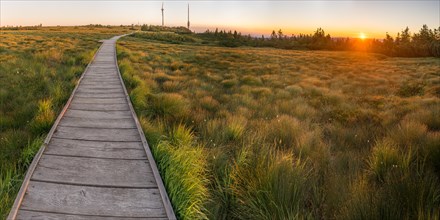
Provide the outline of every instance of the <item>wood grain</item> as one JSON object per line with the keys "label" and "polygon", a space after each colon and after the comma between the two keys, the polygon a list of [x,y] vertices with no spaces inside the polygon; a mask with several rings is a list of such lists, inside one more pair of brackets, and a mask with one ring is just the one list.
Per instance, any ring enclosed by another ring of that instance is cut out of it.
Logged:
{"label": "wood grain", "polygon": [[106,186],[119,187],[142,187],[146,188],[157,187],[153,177],[152,172],[147,160],[107,159],[95,158],[70,157],[54,155],[43,155],[31,179],[32,180],[44,181],[80,185]]}
{"label": "wood grain", "polygon": [[111,129],[89,128],[84,128],[66,127],[58,126],[58,127],[53,136],[57,138],[72,139],[82,140],[101,141],[107,141],[128,142],[139,141],[141,140],[137,130],[135,129]]}
{"label": "wood grain", "polygon": [[60,212],[83,215],[92,215],[131,217],[165,217],[165,213],[158,189],[132,189],[122,188],[100,187],[83,186],[60,184],[31,181],[29,185],[27,193],[21,206],[21,209],[27,210],[51,212]]}
{"label": "wood grain", "polygon": [[146,159],[146,155],[144,154],[141,142],[115,142],[93,141],[85,141],[64,139],[52,138],[48,147],[45,152],[46,154],[57,155],[62,155],[84,157],[110,158],[123,159]]}
{"label": "wood grain", "polygon": [[31,219],[38,220],[61,220],[59,219],[68,220],[138,220],[142,219],[151,220],[162,220],[169,219],[164,217],[162,218],[157,218],[143,217],[139,218],[125,217],[100,216],[94,215],[76,215],[61,213],[52,213],[36,211],[22,210],[21,210],[17,217],[17,219],[22,220],[27,220]]}

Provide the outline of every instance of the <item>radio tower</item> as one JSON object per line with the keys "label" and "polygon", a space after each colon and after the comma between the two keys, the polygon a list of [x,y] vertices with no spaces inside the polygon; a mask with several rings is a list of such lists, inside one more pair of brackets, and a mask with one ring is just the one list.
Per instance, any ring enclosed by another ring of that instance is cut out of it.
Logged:
{"label": "radio tower", "polygon": [[162,1],[162,6],[161,10],[162,14],[162,26],[164,26],[164,12],[163,3]]}
{"label": "radio tower", "polygon": [[190,25],[189,16],[189,2],[188,5],[188,15],[187,28],[190,29]]}

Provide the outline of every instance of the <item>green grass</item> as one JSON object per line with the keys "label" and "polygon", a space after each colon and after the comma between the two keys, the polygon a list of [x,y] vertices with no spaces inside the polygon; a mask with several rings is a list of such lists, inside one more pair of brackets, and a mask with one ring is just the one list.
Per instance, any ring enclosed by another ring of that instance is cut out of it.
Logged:
{"label": "green grass", "polygon": [[162,175],[169,196],[174,206],[175,213],[179,218],[186,219],[207,219],[204,205],[209,197],[208,187],[207,189],[208,180],[206,170],[206,160],[203,148],[199,146],[194,145],[192,133],[189,129],[179,124],[178,126],[170,129],[168,136],[168,140],[161,140],[155,147],[153,151]]}
{"label": "green grass", "polygon": [[0,90],[0,219],[6,218],[21,184],[22,180],[29,165],[42,143],[44,137],[50,129],[61,109],[68,99],[77,81],[98,48],[100,44],[98,40],[105,39],[120,33],[129,32],[127,27],[105,27],[97,29],[90,27],[49,27],[32,30],[2,30],[0,34]]}
{"label": "green grass", "polygon": [[[432,58],[391,58],[368,53],[282,50],[270,48],[226,48],[205,44],[196,35],[147,32],[124,38],[118,42],[118,57],[124,81],[129,89],[145,92],[132,98],[146,136],[152,148],[176,213],[183,219],[203,218],[218,219],[397,219],[435,219],[440,216],[439,121],[440,97],[438,91],[440,60]],[[188,167],[190,163],[194,163],[194,170]],[[171,171],[180,173],[171,176]]]}

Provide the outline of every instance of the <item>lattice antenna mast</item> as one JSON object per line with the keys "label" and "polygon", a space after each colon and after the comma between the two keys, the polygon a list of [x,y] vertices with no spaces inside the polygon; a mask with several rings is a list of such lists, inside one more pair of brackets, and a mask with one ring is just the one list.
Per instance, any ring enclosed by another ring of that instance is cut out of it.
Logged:
{"label": "lattice antenna mast", "polygon": [[162,14],[162,26],[164,26],[164,12],[163,3],[162,1],[162,6],[161,10]]}
{"label": "lattice antenna mast", "polygon": [[190,25],[189,14],[190,10],[189,12],[189,2],[188,5],[188,15],[187,28],[190,29]]}

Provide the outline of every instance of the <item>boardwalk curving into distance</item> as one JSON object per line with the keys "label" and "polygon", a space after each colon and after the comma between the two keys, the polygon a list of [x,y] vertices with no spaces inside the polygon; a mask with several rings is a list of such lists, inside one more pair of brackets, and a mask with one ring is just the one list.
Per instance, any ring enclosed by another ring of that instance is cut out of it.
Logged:
{"label": "boardwalk curving into distance", "polygon": [[150,150],[128,96],[117,66],[115,48],[116,42],[120,35],[109,40],[105,40],[86,69],[67,103],[48,135],[43,145],[30,166],[8,219],[176,219],[174,213]]}

